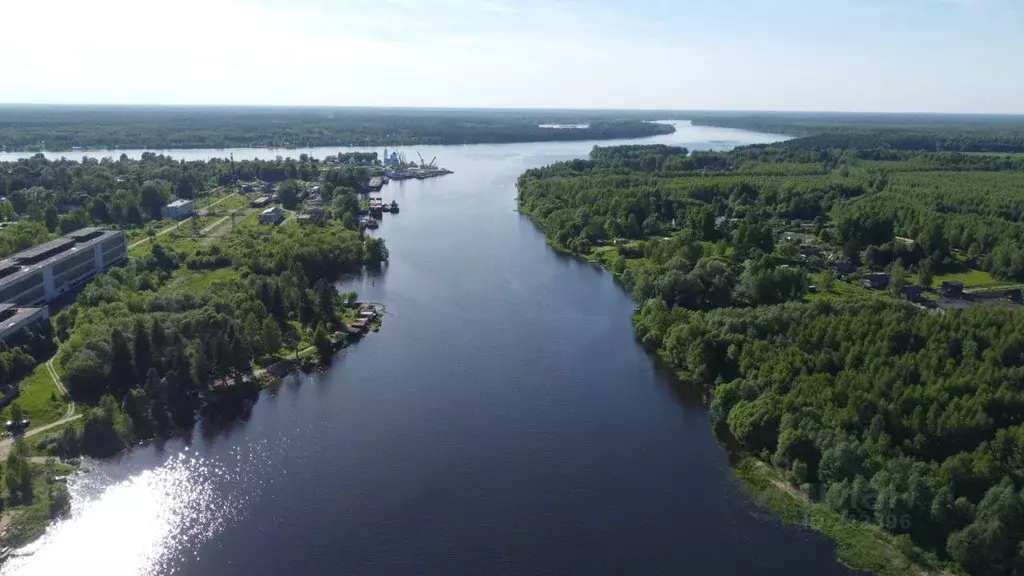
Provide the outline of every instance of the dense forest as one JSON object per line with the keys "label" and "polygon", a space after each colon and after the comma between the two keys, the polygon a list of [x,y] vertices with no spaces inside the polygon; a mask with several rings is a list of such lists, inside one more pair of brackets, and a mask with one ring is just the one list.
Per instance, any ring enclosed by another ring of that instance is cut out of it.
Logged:
{"label": "dense forest", "polygon": [[802,148],[809,146],[827,148],[970,152],[1024,152],[1024,116],[987,115],[808,113],[718,113],[688,116],[694,124],[742,129],[803,137],[800,142],[791,144]]}
{"label": "dense forest", "polygon": [[260,180],[278,184],[287,180],[322,181],[321,190],[329,203],[335,189],[350,192],[365,191],[376,159],[375,153],[364,157],[334,156],[319,160],[303,154],[296,158],[235,161],[228,159],[213,159],[206,161],[182,161],[153,153],[145,153],[138,161],[122,156],[118,159],[47,160],[41,153],[29,158],[0,164],[0,220],[18,220],[0,230],[0,258],[39,243],[56,234],[64,234],[89,225],[136,228],[161,218],[161,209],[175,198],[193,199],[202,197],[213,189],[240,181]]}
{"label": "dense forest", "polygon": [[[526,172],[518,182],[520,210],[534,220],[556,247],[591,259],[613,270],[642,306],[635,319],[638,335],[689,379],[711,389],[713,414],[723,422],[745,451],[783,471],[792,484],[810,487],[812,497],[853,520],[876,524],[974,575],[1019,575],[1024,562],[1024,308],[1011,304],[936,307],[937,286],[946,279],[969,278],[1007,287],[1024,280],[1021,227],[1024,156],[895,150],[882,134],[876,148],[847,149],[815,136],[716,154],[663,146],[596,147],[588,160],[576,160]],[[888,287],[872,290],[860,282],[885,270]],[[924,295],[912,304],[904,289],[918,282]]]}
{"label": "dense forest", "polygon": [[[458,144],[633,138],[673,132],[672,126],[647,122],[663,118],[652,112],[548,111],[349,108],[130,107],[122,106],[1,106],[0,111],[0,150],[143,149],[253,147],[293,148],[317,146],[348,146]],[[579,130],[541,126],[560,124],[587,125]]]}

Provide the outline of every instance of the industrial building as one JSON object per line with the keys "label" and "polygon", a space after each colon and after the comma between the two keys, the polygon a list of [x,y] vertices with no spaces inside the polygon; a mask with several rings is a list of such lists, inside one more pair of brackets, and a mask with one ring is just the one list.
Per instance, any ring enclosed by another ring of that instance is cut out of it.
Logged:
{"label": "industrial building", "polygon": [[179,199],[163,207],[161,215],[164,219],[184,220],[193,216],[195,212],[194,201],[183,199]]}
{"label": "industrial building", "polygon": [[18,333],[23,329],[37,322],[49,318],[47,307],[21,308],[9,303],[0,303],[0,340],[4,340]]}
{"label": "industrial building", "polygon": [[38,246],[16,253],[0,262],[0,302],[20,306],[28,306],[46,303],[79,286],[92,277],[127,259],[127,244],[125,231],[106,231],[90,226]]}

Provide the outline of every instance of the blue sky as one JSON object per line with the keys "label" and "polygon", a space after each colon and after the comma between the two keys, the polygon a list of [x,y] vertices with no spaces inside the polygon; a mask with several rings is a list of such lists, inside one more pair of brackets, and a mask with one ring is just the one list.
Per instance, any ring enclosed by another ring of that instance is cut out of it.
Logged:
{"label": "blue sky", "polygon": [[897,111],[1024,113],[1024,2],[1017,0],[626,0],[181,0],[161,4],[131,0],[6,0],[4,11],[8,22],[48,22],[44,30],[36,26],[5,27],[5,45],[20,47],[0,60],[0,102],[323,105]]}

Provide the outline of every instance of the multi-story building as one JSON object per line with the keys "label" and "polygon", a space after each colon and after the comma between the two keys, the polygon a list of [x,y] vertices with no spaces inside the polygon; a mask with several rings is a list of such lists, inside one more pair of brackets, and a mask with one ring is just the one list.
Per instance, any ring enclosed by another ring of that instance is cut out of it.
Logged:
{"label": "multi-story building", "polygon": [[48,310],[46,307],[26,308],[21,308],[9,303],[0,303],[0,339],[4,340],[19,333],[23,329],[35,323],[48,318]]}
{"label": "multi-story building", "polygon": [[84,228],[57,239],[15,254],[0,262],[0,302],[24,306],[36,305],[49,302],[79,286],[92,277],[127,259],[127,244],[125,231],[104,231],[98,228]]}

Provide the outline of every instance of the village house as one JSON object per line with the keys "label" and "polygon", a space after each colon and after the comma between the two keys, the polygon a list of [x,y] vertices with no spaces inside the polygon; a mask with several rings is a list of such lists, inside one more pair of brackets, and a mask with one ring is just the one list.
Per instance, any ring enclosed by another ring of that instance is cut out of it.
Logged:
{"label": "village house", "polygon": [[262,224],[268,224],[277,225],[283,222],[285,218],[284,215],[284,211],[278,206],[273,206],[263,211],[258,217],[258,221]]}
{"label": "village house", "polygon": [[888,286],[890,278],[889,274],[881,272],[875,272],[868,275],[863,281],[865,288],[876,289],[884,289]]}
{"label": "village house", "polygon": [[949,298],[961,298],[964,294],[964,283],[960,281],[943,281],[940,288],[942,296]]}

